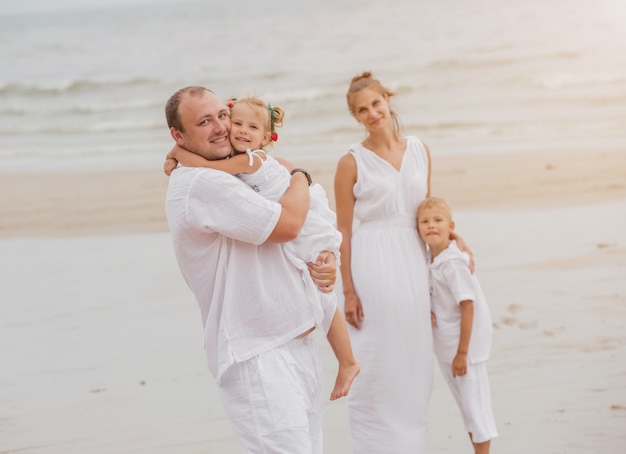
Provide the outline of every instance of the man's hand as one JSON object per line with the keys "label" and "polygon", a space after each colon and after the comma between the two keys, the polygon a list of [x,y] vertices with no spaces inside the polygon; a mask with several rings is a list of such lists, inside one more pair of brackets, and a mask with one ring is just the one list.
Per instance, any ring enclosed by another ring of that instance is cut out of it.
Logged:
{"label": "man's hand", "polygon": [[324,293],[329,293],[333,291],[336,278],[336,257],[332,252],[326,251],[322,251],[318,257],[316,263],[311,262],[307,263],[313,282],[317,285],[319,290]]}

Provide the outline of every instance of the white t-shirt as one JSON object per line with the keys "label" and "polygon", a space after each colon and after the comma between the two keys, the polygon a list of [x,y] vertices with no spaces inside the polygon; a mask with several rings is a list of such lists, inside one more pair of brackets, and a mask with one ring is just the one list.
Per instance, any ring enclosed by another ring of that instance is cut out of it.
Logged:
{"label": "white t-shirt", "polygon": [[433,336],[435,353],[439,359],[451,363],[457,353],[460,334],[461,312],[460,301],[472,300],[474,316],[468,354],[468,362],[475,363],[489,359],[493,330],[491,317],[487,303],[477,278],[469,269],[469,258],[467,254],[459,250],[455,241],[450,241],[449,246],[443,251],[429,264],[431,287],[431,310],[436,314],[436,325],[433,329]]}
{"label": "white t-shirt", "polygon": [[218,170],[203,168],[190,168],[180,165],[170,176],[166,202],[166,213],[176,256],[183,276],[198,302],[204,328],[204,342],[209,368],[218,383],[225,370],[235,362],[243,361],[281,345],[314,326],[315,322],[311,304],[307,301],[299,272],[284,254],[281,244],[265,242],[277,224],[281,211],[281,205],[258,194],[237,177]]}

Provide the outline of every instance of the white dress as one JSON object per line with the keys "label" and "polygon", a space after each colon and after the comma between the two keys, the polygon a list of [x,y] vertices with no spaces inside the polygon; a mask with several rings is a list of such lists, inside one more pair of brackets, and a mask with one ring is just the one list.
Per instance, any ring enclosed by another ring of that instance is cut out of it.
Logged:
{"label": "white dress", "polygon": [[350,150],[356,160],[357,180],[353,190],[356,200],[353,212],[360,223],[353,233],[351,245],[351,270],[355,290],[363,306],[364,318],[360,331],[350,325],[350,335],[355,356],[361,363],[361,373],[353,383],[348,399],[348,408],[353,452],[360,454],[421,454],[427,451],[427,421],[433,374],[433,358],[427,262],[425,246],[419,238],[416,227],[416,211],[427,192],[428,156],[422,143],[415,137],[407,137],[407,145],[400,171],[371,151],[358,144],[353,145]]}
{"label": "white dress", "polygon": [[[298,269],[305,288],[307,299],[313,304],[316,326],[326,334],[328,331],[337,307],[337,300],[335,292],[323,293],[318,290],[311,277],[306,262],[315,262],[321,251],[333,252],[337,259],[337,266],[339,266],[339,249],[342,239],[341,233],[336,229],[336,215],[330,208],[325,190],[318,184],[312,184],[309,189],[310,203],[306,219],[297,238],[281,244],[286,256]],[[249,162],[251,166],[254,159],[259,159],[262,164],[254,173],[236,175],[245,182],[254,190],[265,197],[273,201],[278,201],[289,187],[291,176],[288,170],[275,159],[260,149],[252,151],[248,149]],[[263,154],[265,159],[260,158],[258,154]]]}

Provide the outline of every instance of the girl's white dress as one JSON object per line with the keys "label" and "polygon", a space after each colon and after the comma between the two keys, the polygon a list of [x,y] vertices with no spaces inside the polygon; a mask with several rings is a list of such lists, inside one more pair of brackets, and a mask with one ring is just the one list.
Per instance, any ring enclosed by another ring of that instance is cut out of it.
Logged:
{"label": "girl's white dress", "polygon": [[[337,305],[335,292],[327,293],[320,292],[312,280],[306,263],[316,261],[321,251],[329,251],[334,253],[339,266],[339,249],[342,237],[340,232],[336,228],[336,215],[329,207],[328,199],[322,185],[314,184],[309,187],[310,205],[305,222],[297,238],[282,244],[286,255],[298,268],[305,287],[308,300],[314,304],[315,317],[317,322],[317,327],[327,333]],[[261,167],[253,173],[236,175],[253,189],[270,200],[278,201],[290,185],[291,176],[288,170],[275,159],[261,150],[247,151],[251,165],[256,158],[262,162]],[[264,154],[265,160],[260,158],[258,154]]]}
{"label": "girl's white dress", "polygon": [[361,362],[361,372],[353,384],[348,397],[348,408],[353,452],[360,454],[406,453],[417,454],[426,453],[428,408],[433,376],[433,357],[427,260],[425,247],[418,235],[416,224],[416,209],[427,193],[428,156],[423,144],[415,137],[407,137],[407,145],[400,171],[361,144],[354,144],[349,151],[355,158],[357,167],[357,182],[353,189],[356,200],[353,213],[360,222],[353,233],[351,245],[351,268],[354,286],[363,307],[364,318],[360,331],[350,326],[350,334],[355,357]]}

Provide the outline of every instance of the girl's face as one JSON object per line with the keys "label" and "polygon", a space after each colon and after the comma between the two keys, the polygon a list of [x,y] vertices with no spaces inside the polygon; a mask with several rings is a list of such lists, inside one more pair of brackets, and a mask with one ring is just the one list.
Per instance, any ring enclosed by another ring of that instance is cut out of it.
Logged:
{"label": "girl's face", "polygon": [[261,112],[259,112],[250,105],[243,103],[233,105],[231,112],[231,125],[230,140],[233,148],[238,152],[244,152],[248,149],[255,150],[261,148],[269,142],[271,137],[271,132],[266,130],[265,125],[266,120]]}
{"label": "girl's face", "polygon": [[370,88],[365,88],[355,94],[353,98],[354,115],[357,121],[365,126],[370,133],[377,130],[382,130],[388,127],[392,127],[390,108],[388,98],[374,89]]}

